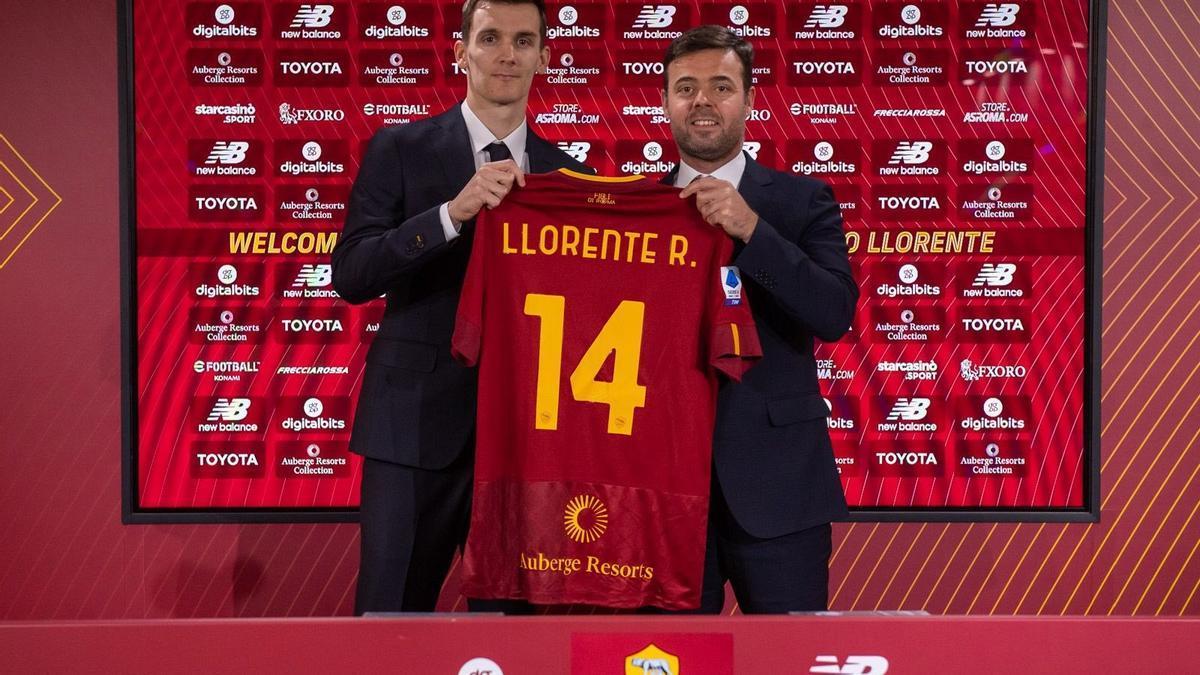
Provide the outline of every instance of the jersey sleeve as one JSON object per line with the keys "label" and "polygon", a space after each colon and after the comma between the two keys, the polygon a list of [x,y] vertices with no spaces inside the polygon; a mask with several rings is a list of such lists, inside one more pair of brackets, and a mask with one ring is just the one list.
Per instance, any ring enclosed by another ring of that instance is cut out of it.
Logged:
{"label": "jersey sleeve", "polygon": [[492,224],[484,209],[477,217],[473,235],[473,245],[457,310],[455,327],[451,342],[452,355],[462,364],[469,367],[475,366],[478,362],[483,334],[483,314],[485,283],[485,261],[488,251],[488,233]]}
{"label": "jersey sleeve", "polygon": [[708,338],[708,364],[736,382],[761,358],[762,354],[756,326],[751,311],[748,298],[738,268],[725,262],[731,259],[732,243],[721,233],[721,241],[710,265],[711,297],[708,313],[706,331]]}

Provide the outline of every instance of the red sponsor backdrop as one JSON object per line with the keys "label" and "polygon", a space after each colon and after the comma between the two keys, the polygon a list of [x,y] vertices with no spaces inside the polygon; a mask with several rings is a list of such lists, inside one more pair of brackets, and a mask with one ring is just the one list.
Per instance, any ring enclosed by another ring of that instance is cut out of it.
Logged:
{"label": "red sponsor backdrop", "polygon": [[[12,65],[0,75],[0,183],[8,197],[0,195],[0,316],[5,317],[4,386],[0,393],[0,491],[8,517],[0,520],[0,618],[9,620],[167,617],[348,615],[352,609],[359,543],[356,524],[121,525],[120,304],[116,3],[48,2],[15,4],[0,29],[0,61]],[[1174,2],[1110,1],[1108,30],[1102,376],[1102,509],[1099,523],[835,523],[830,592],[834,609],[923,609],[936,614],[1005,615],[1194,615],[1200,612],[1200,444],[1200,373],[1192,356],[1200,329],[1200,249],[1194,242],[1200,207],[1190,196],[1200,178],[1200,119],[1187,111],[1199,92],[1190,79],[1200,19]],[[1037,623],[1024,640],[1045,638],[1046,654],[1083,641],[1055,638]],[[442,609],[461,608],[456,571],[442,592]],[[852,639],[832,647],[839,655],[869,653]]]}
{"label": "red sponsor backdrop", "polygon": [[[854,0],[838,3],[585,1],[549,6],[550,68],[535,80],[529,117],[542,134],[604,173],[664,174],[677,159],[660,105],[662,51],[671,38],[700,21],[725,24],[754,42],[757,103],[747,127],[747,150],[766,166],[828,179],[845,204],[849,241],[864,297],[852,335],[820,348],[822,387],[832,401],[860,399],[830,419],[847,495],[853,507],[1076,510],[1084,506],[1083,400],[1088,16],[1087,0],[1002,2]],[[465,81],[448,55],[462,16],[458,7],[419,0],[403,3],[238,3],[133,1],[137,208],[136,305],[138,414],[135,509],[244,509],[355,507],[358,498],[356,458],[337,473],[320,464],[301,467],[283,448],[304,439],[316,463],[324,461],[326,443],[343,444],[379,302],[350,308],[330,292],[328,253],[335,243],[363,143],[376,128],[434,115],[459,100]],[[968,440],[981,440],[990,453],[960,458],[957,448]]]}

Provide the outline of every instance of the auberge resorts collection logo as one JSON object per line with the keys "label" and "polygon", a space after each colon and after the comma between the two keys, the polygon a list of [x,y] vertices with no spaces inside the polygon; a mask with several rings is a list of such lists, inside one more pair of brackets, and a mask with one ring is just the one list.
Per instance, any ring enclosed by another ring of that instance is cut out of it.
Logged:
{"label": "auberge resorts collection logo", "polygon": [[[568,576],[578,572],[628,579],[647,581],[653,580],[654,568],[648,565],[606,561],[595,555],[587,555],[582,557],[548,555],[542,551],[519,553],[519,569],[539,573],[546,572]],[[570,499],[565,506],[563,519],[565,535],[571,540],[579,544],[590,544],[602,537],[608,527],[608,509],[600,499],[592,495],[580,494]]]}

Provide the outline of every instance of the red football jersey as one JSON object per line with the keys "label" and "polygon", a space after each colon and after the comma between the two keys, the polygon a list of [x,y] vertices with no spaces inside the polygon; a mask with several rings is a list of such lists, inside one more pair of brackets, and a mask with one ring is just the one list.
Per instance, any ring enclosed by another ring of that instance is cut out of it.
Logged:
{"label": "red football jersey", "polygon": [[463,593],[472,598],[520,598],[544,604],[578,603],[618,607],[657,606],[674,610],[698,607],[706,539],[712,436],[719,371],[737,380],[762,352],[738,271],[727,265],[733,244],[722,231],[703,222],[692,200],[678,199],[679,190],[639,177],[603,178],[563,171],[526,177],[526,187],[514,189],[497,209],[480,212],[453,339],[455,357],[468,365],[480,364],[472,520],[464,557]]}

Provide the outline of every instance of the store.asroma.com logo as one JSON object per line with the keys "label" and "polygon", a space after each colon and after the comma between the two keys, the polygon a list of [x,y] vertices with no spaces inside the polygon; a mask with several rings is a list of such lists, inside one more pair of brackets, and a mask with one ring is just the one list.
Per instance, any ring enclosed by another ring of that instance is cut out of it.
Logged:
{"label": "store.asroma.com logo", "polygon": [[832,4],[830,5],[816,5],[804,25],[805,28],[823,28],[828,29],[841,27],[845,22],[849,10],[848,6],[841,4]]}
{"label": "store.asroma.com logo", "polygon": [[672,25],[673,18],[677,11],[676,6],[666,5],[643,5],[643,6],[633,24],[633,29],[658,28],[665,28]]}

